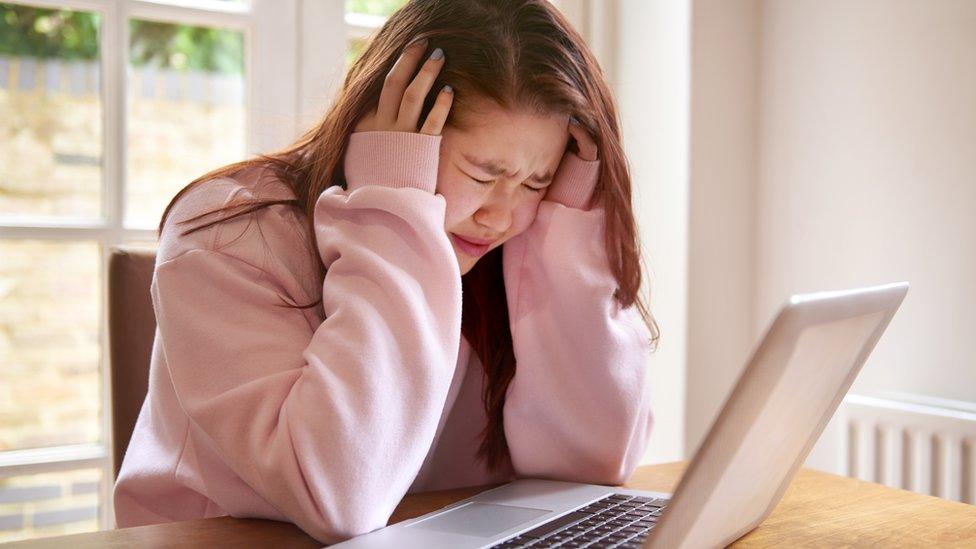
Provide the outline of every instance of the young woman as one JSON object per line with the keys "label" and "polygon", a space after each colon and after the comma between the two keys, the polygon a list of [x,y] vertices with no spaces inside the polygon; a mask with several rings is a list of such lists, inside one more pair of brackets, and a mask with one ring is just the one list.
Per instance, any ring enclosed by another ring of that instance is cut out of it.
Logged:
{"label": "young woman", "polygon": [[390,17],[349,72],[340,93],[321,123],[285,150],[225,167],[195,180],[175,196],[163,216],[152,293],[157,323],[149,388],[113,493],[119,527],[216,516],[259,517],[293,522],[322,543],[334,543],[384,526],[405,493],[493,483],[527,476],[606,484],[622,484],[637,466],[653,427],[646,368],[657,328],[638,297],[641,272],[628,173],[613,100],[596,62],[580,37],[546,0],[413,0]]}

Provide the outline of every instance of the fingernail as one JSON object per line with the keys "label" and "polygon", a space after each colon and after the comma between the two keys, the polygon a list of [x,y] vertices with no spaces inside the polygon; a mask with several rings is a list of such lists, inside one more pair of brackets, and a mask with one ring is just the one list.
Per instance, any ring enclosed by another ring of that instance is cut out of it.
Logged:
{"label": "fingernail", "polygon": [[408,46],[426,46],[426,45],[428,41],[426,37],[422,38],[416,39]]}
{"label": "fingernail", "polygon": [[453,88],[449,85],[445,85],[442,90],[443,91],[446,93],[453,93]]}
{"label": "fingernail", "polygon": [[430,57],[431,59],[436,60],[441,59],[443,56],[443,51],[442,49],[438,47],[432,53]]}
{"label": "fingernail", "polygon": [[574,125],[579,126],[580,124],[579,120],[574,117],[576,116],[570,116],[569,119],[570,123],[571,123]]}

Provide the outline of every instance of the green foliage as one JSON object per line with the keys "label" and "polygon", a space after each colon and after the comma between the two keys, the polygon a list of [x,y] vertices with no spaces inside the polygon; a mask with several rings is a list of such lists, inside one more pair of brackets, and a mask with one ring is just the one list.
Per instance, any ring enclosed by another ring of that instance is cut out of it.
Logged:
{"label": "green foliage", "polygon": [[160,67],[178,69],[191,69],[207,71],[238,74],[243,72],[243,36],[241,32],[220,29],[135,20],[131,20],[129,25],[130,29],[130,61],[134,66],[153,65]]}
{"label": "green foliage", "polygon": [[346,56],[346,64],[347,68],[352,65],[355,61],[362,53],[365,48],[366,41],[361,39],[353,39],[349,41]]}
{"label": "green foliage", "polygon": [[54,57],[66,59],[96,59],[98,55],[98,47],[99,15],[91,13],[67,10],[46,9],[0,3],[0,54],[4,55],[49,58]]}
{"label": "green foliage", "polygon": [[[133,66],[154,65],[162,68],[188,69],[237,74],[243,73],[243,34],[238,31],[136,20],[130,20],[130,61]],[[100,20],[98,14],[89,12],[42,8],[0,3],[0,55],[69,59],[97,60],[99,52],[99,38]]]}

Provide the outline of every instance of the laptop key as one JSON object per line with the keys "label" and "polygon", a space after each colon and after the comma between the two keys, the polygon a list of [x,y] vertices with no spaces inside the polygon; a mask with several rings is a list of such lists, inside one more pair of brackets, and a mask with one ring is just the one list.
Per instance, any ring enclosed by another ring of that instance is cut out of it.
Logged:
{"label": "laptop key", "polygon": [[624,501],[625,499],[616,498],[614,497],[616,496],[612,495],[611,496],[607,496],[597,500],[598,503],[615,504],[620,501]]}
{"label": "laptop key", "polygon": [[647,502],[642,502],[640,505],[641,508],[661,508],[666,506],[667,502],[666,500],[655,499]]}
{"label": "laptop key", "polygon": [[642,503],[655,501],[657,498],[641,496],[634,496],[630,501],[634,502],[638,502]]}
{"label": "laptop key", "polygon": [[540,538],[550,533],[585,519],[590,518],[587,514],[574,511],[546,523],[532,530],[523,533],[520,535],[532,538]]}

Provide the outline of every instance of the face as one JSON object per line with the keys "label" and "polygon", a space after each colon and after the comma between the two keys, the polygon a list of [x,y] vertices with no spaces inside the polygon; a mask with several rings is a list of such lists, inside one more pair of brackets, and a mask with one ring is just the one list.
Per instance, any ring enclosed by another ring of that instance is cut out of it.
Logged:
{"label": "face", "polygon": [[[445,227],[458,259],[461,274],[465,274],[488,252],[529,227],[535,218],[539,203],[544,197],[568,143],[568,115],[540,115],[532,113],[507,111],[489,100],[473,102],[465,112],[465,130],[448,125],[443,128],[436,192],[444,196],[446,201]],[[467,238],[489,243],[482,246],[469,244],[460,238]]]}

